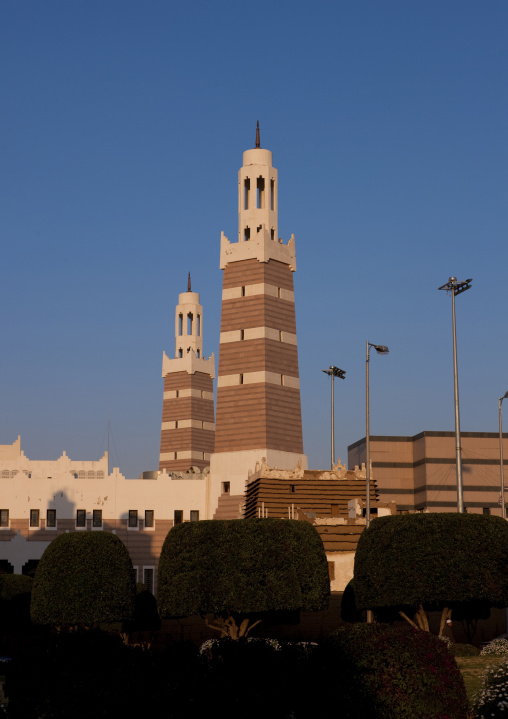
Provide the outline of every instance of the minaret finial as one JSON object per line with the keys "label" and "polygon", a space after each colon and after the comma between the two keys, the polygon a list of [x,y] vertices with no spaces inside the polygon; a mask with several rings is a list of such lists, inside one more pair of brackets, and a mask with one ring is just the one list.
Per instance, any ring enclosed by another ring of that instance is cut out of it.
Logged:
{"label": "minaret finial", "polygon": [[191,276],[189,271],[188,276],[188,284],[187,291],[190,292],[191,292]]}
{"label": "minaret finial", "polygon": [[259,121],[257,121],[256,136],[256,143],[255,147],[258,148],[260,148],[260,136]]}

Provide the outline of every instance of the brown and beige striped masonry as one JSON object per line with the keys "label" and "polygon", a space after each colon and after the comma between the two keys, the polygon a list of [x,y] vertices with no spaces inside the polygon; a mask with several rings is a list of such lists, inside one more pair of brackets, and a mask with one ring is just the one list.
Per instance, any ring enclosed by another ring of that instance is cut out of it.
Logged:
{"label": "brown and beige striped masonry", "polygon": [[237,451],[264,448],[303,454],[295,312],[292,273],[288,265],[273,260],[263,263],[253,259],[229,263],[224,270],[221,327],[221,340],[218,371],[215,452]]}
{"label": "brown and beige striped masonry", "polygon": [[210,375],[199,372],[191,374],[182,371],[166,374],[164,381],[164,394],[162,416],[159,470],[186,471],[193,465],[202,469],[210,464],[210,455],[214,449],[214,426],[213,381]]}

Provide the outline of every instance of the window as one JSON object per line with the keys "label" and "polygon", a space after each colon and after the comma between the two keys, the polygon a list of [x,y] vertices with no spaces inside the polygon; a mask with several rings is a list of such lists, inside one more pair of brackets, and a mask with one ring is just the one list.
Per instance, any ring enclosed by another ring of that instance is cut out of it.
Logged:
{"label": "window", "polygon": [[197,335],[200,336],[201,334],[201,318],[200,314],[197,314]]}
{"label": "window", "polygon": [[189,312],[187,315],[187,335],[192,335],[193,323],[193,314]]}
{"label": "window", "polygon": [[80,509],[78,509],[76,513],[76,527],[86,527],[86,510]]}
{"label": "window", "polygon": [[183,357],[183,349],[180,348],[178,352],[178,357],[181,358]]}
{"label": "window", "polygon": [[271,240],[274,240],[275,238],[275,232],[274,228],[271,228],[270,232],[271,236]]}
{"label": "window", "polygon": [[7,509],[1,509],[0,512],[0,527],[8,527],[9,525],[9,510]]}
{"label": "window", "polygon": [[291,484],[290,487],[290,491],[291,493],[295,493],[296,489],[294,484]]}
{"label": "window", "polygon": [[56,510],[54,509],[48,509],[47,511],[46,522],[46,527],[49,528],[55,528],[56,526]]}
{"label": "window", "polygon": [[250,229],[249,227],[245,227],[244,232],[244,239],[245,241],[249,241],[250,239]]}
{"label": "window", "polygon": [[154,527],[154,510],[145,510],[145,527],[150,527],[150,528]]}
{"label": "window", "polygon": [[136,510],[129,510],[128,515],[128,527],[133,528],[137,528],[138,526],[138,511]]}
{"label": "window", "polygon": [[180,337],[182,335],[183,327],[183,314],[179,314],[178,319],[178,333]]}
{"label": "window", "polygon": [[240,339],[243,341],[245,338],[245,331],[242,329],[240,332]]}
{"label": "window", "polygon": [[241,289],[241,296],[244,297],[246,296],[246,290],[245,286],[242,286]]}
{"label": "window", "polygon": [[264,209],[265,201],[264,203],[265,180],[261,175],[257,179],[257,209]]}
{"label": "window", "polygon": [[190,513],[190,521],[199,521],[199,510],[191,510]]}
{"label": "window", "polygon": [[229,494],[230,492],[230,482],[228,481],[224,481],[226,482],[222,482],[222,492],[225,494]]}
{"label": "window", "polygon": [[183,522],[183,510],[174,510],[174,525],[179,524]]}
{"label": "window", "polygon": [[93,513],[92,526],[96,528],[101,528],[102,526],[102,510],[93,510]]}
{"label": "window", "polygon": [[30,512],[30,527],[39,527],[39,521],[40,513],[38,509],[31,509]]}
{"label": "window", "polygon": [[244,208],[246,211],[249,207],[249,198],[250,184],[250,180],[251,179],[247,178],[244,181]]}
{"label": "window", "polygon": [[176,398],[179,398],[179,390],[176,390]]}
{"label": "window", "polygon": [[485,515],[490,515],[491,513],[491,508],[489,507],[483,507],[482,509],[482,513]]}
{"label": "window", "polygon": [[243,385],[244,381],[244,376],[245,375],[241,374],[239,376],[239,384]]}
{"label": "window", "polygon": [[154,588],[154,567],[143,567],[143,582],[146,588],[153,594]]}

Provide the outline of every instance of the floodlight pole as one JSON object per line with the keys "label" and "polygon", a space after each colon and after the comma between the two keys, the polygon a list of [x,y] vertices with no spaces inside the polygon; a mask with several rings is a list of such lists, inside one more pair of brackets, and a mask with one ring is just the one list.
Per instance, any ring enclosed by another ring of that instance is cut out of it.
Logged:
{"label": "floodlight pole", "polygon": [[502,423],[502,403],[503,399],[508,398],[508,391],[502,396],[504,397],[499,398],[499,442],[500,464],[500,487],[501,509],[501,515],[504,520],[505,518],[505,507],[504,484],[503,448]]}
{"label": "floodlight pole", "polygon": [[388,347],[367,342],[366,345],[366,497],[365,501],[366,523],[366,527],[369,527],[370,523],[370,420],[369,397],[369,374],[370,352],[370,347],[374,347],[379,354],[388,354]]}
{"label": "floodlight pole", "polygon": [[332,471],[335,461],[335,444],[334,421],[334,377],[338,377],[345,380],[346,371],[340,369],[332,365],[326,370],[321,370],[331,377],[331,467]]}
{"label": "floodlight pole", "polygon": [[463,487],[462,474],[461,449],[460,424],[459,401],[458,375],[457,356],[456,328],[455,305],[455,296],[471,288],[472,278],[460,283],[457,278],[452,276],[447,283],[438,289],[451,292],[452,302],[453,351],[454,381],[455,428],[456,458],[457,492],[457,513],[464,513]]}

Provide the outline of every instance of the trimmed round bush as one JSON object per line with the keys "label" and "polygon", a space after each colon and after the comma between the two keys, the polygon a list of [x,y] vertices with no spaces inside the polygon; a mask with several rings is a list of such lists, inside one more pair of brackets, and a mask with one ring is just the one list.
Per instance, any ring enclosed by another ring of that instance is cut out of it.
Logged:
{"label": "trimmed round bush", "polygon": [[453,607],[454,603],[478,601],[493,605],[505,606],[508,601],[508,523],[499,517],[475,514],[429,513],[376,518],[361,535],[356,553],[354,574],[356,602],[359,609],[375,609],[385,607]]}
{"label": "trimmed round bush", "polygon": [[320,610],[326,606],[330,589],[327,562],[322,541],[312,525],[304,521],[277,519],[244,519],[240,520],[213,520],[178,524],[167,534],[161,553],[158,572],[158,601],[161,617],[213,614],[223,620],[221,627],[231,628],[231,636],[240,636],[247,631],[246,615],[255,615],[276,611]]}
{"label": "trimmed round bush", "polygon": [[475,719],[491,718],[498,719],[508,717],[508,662],[505,662],[497,667],[490,669],[485,676],[482,688],[475,697],[472,703],[472,717]]}
{"label": "trimmed round bush", "polygon": [[322,650],[328,653],[328,659],[320,661],[328,684],[333,687],[341,710],[340,719],[467,719],[468,706],[464,684],[456,662],[444,643],[431,634],[407,626],[394,626],[379,624],[357,624],[341,629],[331,637]]}
{"label": "trimmed round bush", "polygon": [[125,546],[114,534],[99,531],[94,532],[75,532],[61,535],[51,542],[44,552],[38,566],[33,585],[31,608],[31,615],[34,623],[45,625],[91,626],[101,624],[121,624],[134,620],[135,584],[130,557]]}

